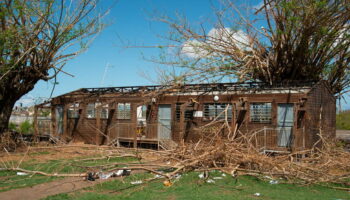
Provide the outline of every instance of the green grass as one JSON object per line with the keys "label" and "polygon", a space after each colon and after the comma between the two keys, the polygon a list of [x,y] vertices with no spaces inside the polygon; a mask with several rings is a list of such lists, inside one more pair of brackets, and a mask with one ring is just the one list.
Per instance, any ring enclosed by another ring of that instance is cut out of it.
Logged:
{"label": "green grass", "polygon": [[[108,164],[117,162],[124,163],[136,161],[136,158],[109,158],[111,159],[93,160],[85,161],[63,160],[53,160],[47,161],[43,163],[33,159],[29,161],[25,162],[20,165],[20,168],[36,171],[40,171],[48,173],[79,173],[86,172],[87,169],[82,167],[90,166],[94,166]],[[35,185],[59,179],[61,177],[49,177],[41,175],[27,175],[21,176],[17,175],[15,171],[0,171],[0,192],[18,188],[34,186]],[[12,162],[7,165],[13,166],[17,166],[17,162]]]}
{"label": "green grass", "polygon": [[336,119],[336,127],[337,129],[346,130],[350,130],[350,111],[344,111],[344,112],[337,114]]}
{"label": "green grass", "polygon": [[[127,199],[154,199],[158,200],[163,199],[211,199],[269,199],[273,200],[288,199],[312,200],[313,199],[327,199],[331,200],[342,199],[350,199],[350,192],[336,190],[321,186],[311,185],[313,186],[301,186],[290,184],[271,184],[267,181],[262,181],[256,178],[249,176],[242,176],[237,179],[227,176],[220,180],[215,180],[215,183],[208,183],[198,178],[198,173],[193,172],[184,175],[170,187],[163,187],[162,180],[158,180],[144,184],[136,185],[130,184],[131,181],[144,179],[153,175],[147,174],[138,174],[127,177],[124,181],[118,180],[114,180],[107,182],[70,194],[63,194],[47,197],[46,200],[61,200],[66,199],[89,200],[108,199],[112,200]],[[211,173],[211,177],[215,177],[222,176],[220,172]],[[259,197],[253,194],[260,193]]]}

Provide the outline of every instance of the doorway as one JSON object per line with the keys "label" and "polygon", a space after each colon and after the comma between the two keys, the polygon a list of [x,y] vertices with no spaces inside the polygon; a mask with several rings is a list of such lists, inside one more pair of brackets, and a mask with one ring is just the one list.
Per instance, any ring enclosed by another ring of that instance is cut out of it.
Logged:
{"label": "doorway", "polygon": [[167,104],[160,104],[158,107],[158,135],[159,139],[171,139],[171,105]]}
{"label": "doorway", "polygon": [[277,122],[278,132],[278,146],[281,147],[290,147],[292,142],[292,133],[294,121],[294,106],[295,105],[286,103],[287,104],[278,104]]}

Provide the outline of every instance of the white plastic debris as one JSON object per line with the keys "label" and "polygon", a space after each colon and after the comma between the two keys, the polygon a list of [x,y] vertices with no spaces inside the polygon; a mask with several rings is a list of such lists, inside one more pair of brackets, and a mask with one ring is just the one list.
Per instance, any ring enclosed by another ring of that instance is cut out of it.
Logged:
{"label": "white plastic debris", "polygon": [[270,179],[269,184],[278,184],[278,180],[271,180]]}
{"label": "white plastic debris", "polygon": [[197,176],[201,179],[205,178],[204,177],[204,173],[202,173]]}
{"label": "white plastic debris", "polygon": [[136,181],[131,182],[132,185],[141,184],[142,184],[142,181],[140,180]]}
{"label": "white plastic debris", "polygon": [[21,176],[28,175],[27,173],[23,172],[17,172],[17,175]]}
{"label": "white plastic debris", "polygon": [[212,179],[209,179],[205,182],[210,183],[214,183],[216,182]]}
{"label": "white plastic debris", "polygon": [[226,174],[223,173],[222,176],[225,177],[226,177]]}
{"label": "white plastic debris", "polygon": [[99,175],[100,179],[107,179],[113,176],[113,172],[104,174],[102,173]]}
{"label": "white plastic debris", "polygon": [[174,176],[176,179],[180,179],[181,177],[181,175],[179,174],[177,174]]}
{"label": "white plastic debris", "polygon": [[261,196],[261,193],[255,193],[254,196]]}
{"label": "white plastic debris", "polygon": [[114,174],[117,176],[122,176],[124,172],[124,170],[119,170]]}
{"label": "white plastic debris", "polygon": [[162,178],[164,176],[157,174],[153,177],[156,178]]}
{"label": "white plastic debris", "polygon": [[223,179],[223,177],[213,177],[214,181],[215,180]]}

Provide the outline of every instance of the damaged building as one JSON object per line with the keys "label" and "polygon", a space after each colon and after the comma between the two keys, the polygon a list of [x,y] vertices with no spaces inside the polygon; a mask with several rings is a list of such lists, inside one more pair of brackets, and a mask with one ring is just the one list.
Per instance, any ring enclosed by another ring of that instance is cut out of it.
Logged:
{"label": "damaged building", "polygon": [[[51,137],[67,142],[81,142],[99,145],[111,145],[130,144],[135,147],[142,144],[151,144],[156,145],[160,148],[168,149],[184,142],[195,142],[206,133],[205,128],[225,125],[221,130],[224,137],[232,138],[244,135],[253,135],[255,139],[251,141],[262,151],[293,151],[307,149],[318,143],[321,134],[324,137],[335,137],[335,126],[336,98],[332,95],[326,82],[322,81],[317,83],[287,83],[272,85],[261,83],[227,83],[205,84],[190,84],[174,86],[164,86],[160,85],[150,86],[115,87],[95,88],[84,88],[53,98],[48,102],[36,106],[36,113],[41,109],[51,109]],[[39,121],[35,118],[34,122],[36,135],[41,135],[41,129],[38,125]]]}

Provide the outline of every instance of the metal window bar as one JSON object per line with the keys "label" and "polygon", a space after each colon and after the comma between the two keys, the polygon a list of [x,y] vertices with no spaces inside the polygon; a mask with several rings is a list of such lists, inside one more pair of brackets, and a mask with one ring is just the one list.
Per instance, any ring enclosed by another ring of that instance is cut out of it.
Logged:
{"label": "metal window bar", "polygon": [[117,119],[131,119],[131,104],[129,103],[118,103],[117,108]]}
{"label": "metal window bar", "polygon": [[87,109],[86,116],[88,118],[94,118],[96,117],[95,104],[96,103],[90,103],[87,105]]}
{"label": "metal window bar", "polygon": [[69,107],[68,110],[68,118],[79,118],[79,103],[75,103]]}
{"label": "metal window bar", "polygon": [[225,119],[225,113],[221,114],[221,113],[225,111],[225,110],[228,105],[227,114],[227,119],[232,119],[232,105],[230,104],[221,103],[219,104],[204,104],[204,117],[205,117],[209,119],[213,119],[219,115],[221,116],[217,119]]}
{"label": "metal window bar", "polygon": [[272,108],[271,103],[251,103],[250,108],[250,116],[251,122],[262,123],[271,123],[272,120],[271,115]]}
{"label": "metal window bar", "polygon": [[[182,103],[176,103],[175,112],[175,118],[178,123],[180,121],[181,107]],[[185,120],[189,120],[193,118],[193,111],[191,110],[186,110],[185,113]]]}

